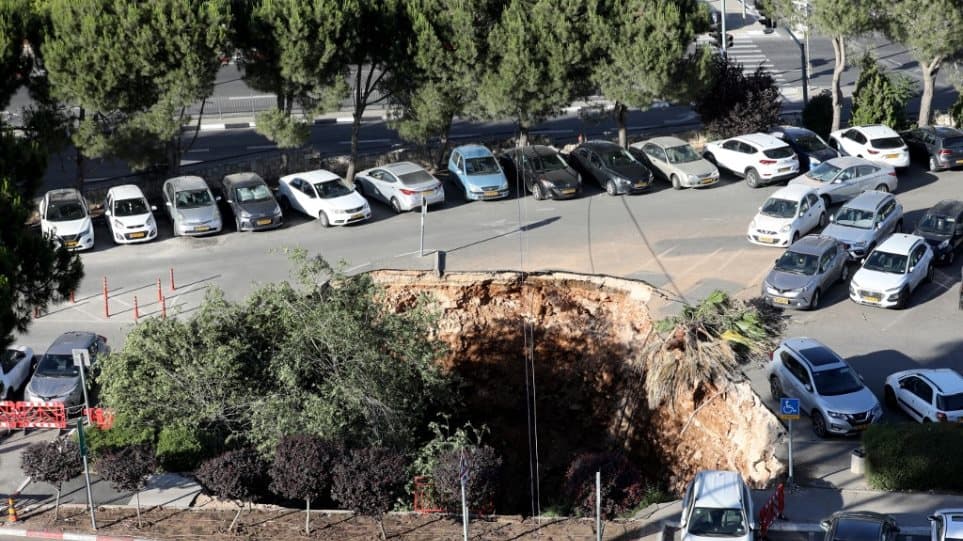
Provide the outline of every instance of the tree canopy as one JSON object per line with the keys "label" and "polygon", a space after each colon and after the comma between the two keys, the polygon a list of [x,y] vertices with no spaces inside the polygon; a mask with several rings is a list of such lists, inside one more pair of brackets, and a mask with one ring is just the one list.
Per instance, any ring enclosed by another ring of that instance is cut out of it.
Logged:
{"label": "tree canopy", "polygon": [[852,98],[852,124],[857,125],[884,124],[896,130],[901,130],[907,128],[906,111],[906,104],[915,92],[916,86],[913,80],[902,74],[891,74],[884,71],[874,57],[867,53],[860,61],[860,72]]}

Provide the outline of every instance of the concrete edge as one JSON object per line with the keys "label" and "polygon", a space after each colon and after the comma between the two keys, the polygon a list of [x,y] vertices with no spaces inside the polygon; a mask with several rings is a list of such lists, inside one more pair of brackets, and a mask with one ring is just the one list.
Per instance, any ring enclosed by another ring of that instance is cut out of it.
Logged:
{"label": "concrete edge", "polygon": [[[769,531],[786,532],[823,532],[819,523],[796,523],[785,521],[777,520],[769,527]],[[928,527],[918,526],[909,526],[905,527],[900,527],[900,534],[912,536],[929,536],[932,530]],[[670,529],[680,529],[680,524],[678,520],[662,520],[661,523],[663,539],[671,539],[671,536],[666,537],[666,531]]]}
{"label": "concrete edge", "polygon": [[77,541],[154,541],[148,538],[106,536],[93,534],[82,534],[67,532],[61,532],[42,530],[32,530],[0,527],[0,535],[8,537],[19,537],[39,539],[51,539]]}

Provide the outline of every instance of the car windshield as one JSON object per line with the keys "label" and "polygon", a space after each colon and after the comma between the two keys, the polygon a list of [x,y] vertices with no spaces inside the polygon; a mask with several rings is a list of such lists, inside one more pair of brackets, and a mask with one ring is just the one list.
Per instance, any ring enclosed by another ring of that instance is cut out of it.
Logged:
{"label": "car windshield", "polygon": [[436,180],[426,171],[422,170],[419,170],[399,175],[399,178],[402,183],[406,185],[415,185]]}
{"label": "car windshield", "polygon": [[918,225],[918,229],[923,232],[941,235],[948,235],[952,234],[956,222],[953,218],[932,214],[926,214]]}
{"label": "car windshield", "polygon": [[790,146],[783,146],[785,147],[780,147],[768,149],[763,151],[763,154],[769,158],[773,159],[790,158],[794,153]]}
{"label": "car windshield", "polygon": [[746,534],[746,526],[742,510],[737,508],[715,508],[695,507],[692,511],[688,528],[690,534],[698,536],[719,537],[739,537]]}
{"label": "car windshield", "polygon": [[958,411],[963,410],[963,393],[957,393],[959,394],[947,395],[937,395],[937,407],[943,411]]}
{"label": "car windshield", "polygon": [[179,191],[176,195],[176,207],[182,209],[199,208],[212,205],[212,199],[210,193],[205,189],[198,189],[194,190]]}
{"label": "car windshield", "polygon": [[49,377],[74,377],[78,375],[78,371],[74,363],[72,355],[60,354],[45,354],[38,365],[36,371],[37,375]]}
{"label": "car windshield", "polygon": [[607,152],[600,153],[607,166],[616,167],[628,165],[633,165],[638,163],[637,161],[630,153],[623,149],[620,149]]}
{"label": "car windshield", "polygon": [[957,136],[953,137],[948,137],[943,140],[943,148],[949,148],[958,149],[963,147],[963,136]]}
{"label": "car windshield", "polygon": [[864,520],[860,519],[846,518],[837,521],[834,533],[833,541],[857,541],[878,540],[883,539],[881,532],[881,523],[874,520]]}
{"label": "car windshield", "polygon": [[803,150],[807,152],[817,152],[829,148],[823,140],[817,136],[813,135],[804,135],[795,139],[795,143]]}
{"label": "car windshield", "polygon": [[469,175],[487,175],[496,174],[500,172],[497,162],[494,157],[488,156],[483,157],[466,159],[466,173]]}
{"label": "car windshield", "polygon": [[799,253],[787,250],[776,262],[774,270],[796,274],[809,275],[815,274],[818,266],[818,259],[815,255]]}
{"label": "car windshield", "polygon": [[896,254],[875,250],[867,258],[863,265],[863,269],[896,274],[904,274],[906,269],[908,258],[906,255]]}
{"label": "car windshield", "polygon": [[135,199],[129,199],[119,200],[114,203],[114,215],[120,217],[143,215],[148,213],[148,207],[146,201],[142,198],[137,198]]}
{"label": "car windshield", "polygon": [[259,201],[265,201],[272,198],[271,192],[266,184],[257,183],[243,186],[238,186],[236,189],[236,199],[239,203]]}
{"label": "car windshield", "polygon": [[665,149],[667,156],[668,162],[674,164],[694,162],[699,160],[702,158],[688,145],[679,145],[681,146],[669,147]]}
{"label": "car windshield", "polygon": [[322,199],[329,199],[344,196],[352,192],[352,190],[345,185],[339,180],[332,180],[330,181],[318,183],[314,185],[315,188]]}
{"label": "car windshield", "polygon": [[796,201],[789,200],[772,197],[765,202],[760,211],[762,215],[778,218],[791,218],[795,217],[798,205]]}
{"label": "car windshield", "polygon": [[874,139],[870,140],[870,145],[874,147],[880,149],[887,149],[900,148],[904,146],[903,141],[898,137],[890,137],[884,138]]}
{"label": "car windshield", "polygon": [[47,209],[46,218],[49,221],[69,221],[83,219],[86,215],[83,205],[78,201],[67,201],[51,202]]}
{"label": "car windshield", "polygon": [[872,229],[874,221],[874,213],[871,211],[858,209],[854,208],[844,207],[839,212],[834,219],[836,224],[862,229]]}
{"label": "car windshield", "polygon": [[847,366],[842,367],[813,372],[814,384],[816,393],[823,396],[835,396],[853,393],[863,388],[862,383],[852,371]]}
{"label": "car windshield", "polygon": [[545,153],[543,154],[536,154],[530,157],[532,165],[536,172],[543,172],[567,169],[567,165],[557,153]]}
{"label": "car windshield", "polygon": [[842,169],[828,162],[824,162],[810,170],[808,176],[813,179],[822,182],[831,182]]}

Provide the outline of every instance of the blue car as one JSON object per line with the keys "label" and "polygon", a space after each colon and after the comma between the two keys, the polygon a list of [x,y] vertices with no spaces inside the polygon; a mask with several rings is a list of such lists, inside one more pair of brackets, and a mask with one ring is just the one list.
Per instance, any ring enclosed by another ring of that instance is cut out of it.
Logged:
{"label": "blue car", "polygon": [[489,200],[506,198],[509,194],[509,187],[507,179],[497,160],[489,149],[480,145],[464,145],[453,149],[448,164],[448,169],[461,187],[466,200]]}
{"label": "blue car", "polygon": [[795,152],[799,159],[799,174],[803,174],[821,163],[833,158],[839,157],[839,152],[832,148],[818,135],[814,132],[805,128],[793,126],[778,126],[771,129],[769,133],[787,143]]}

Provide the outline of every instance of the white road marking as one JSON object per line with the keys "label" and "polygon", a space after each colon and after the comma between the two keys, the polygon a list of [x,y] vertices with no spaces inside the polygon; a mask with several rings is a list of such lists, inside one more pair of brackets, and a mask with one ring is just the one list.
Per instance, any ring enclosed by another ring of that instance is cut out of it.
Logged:
{"label": "white road marking", "polygon": [[[382,138],[380,139],[364,139],[358,140],[358,144],[379,143],[385,143],[393,141],[387,138]],[[343,141],[339,144],[345,145],[349,145],[352,143],[349,141]]]}
{"label": "white road marking", "polygon": [[673,245],[667,249],[657,255],[657,258],[661,259],[676,249],[677,245]]}
{"label": "white road marking", "polygon": [[262,99],[276,99],[276,96],[272,94],[272,95],[245,96],[236,96],[228,97],[229,100],[234,100],[241,101],[239,100]]}

